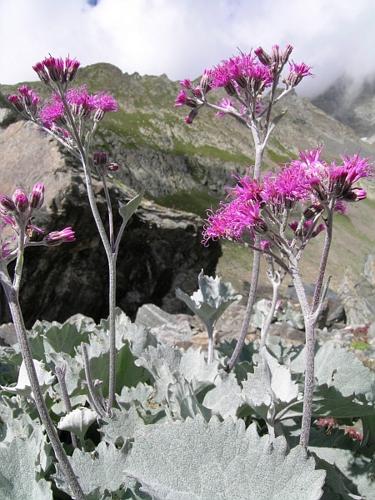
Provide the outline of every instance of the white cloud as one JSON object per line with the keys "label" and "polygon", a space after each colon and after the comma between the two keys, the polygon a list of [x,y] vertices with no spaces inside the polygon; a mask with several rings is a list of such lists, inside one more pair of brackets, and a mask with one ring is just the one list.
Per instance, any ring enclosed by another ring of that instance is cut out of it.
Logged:
{"label": "white cloud", "polygon": [[375,13],[372,0],[130,0],[100,0],[96,7],[90,7],[85,0],[0,0],[0,83],[11,83],[34,78],[31,65],[49,53],[63,55],[68,53],[79,58],[84,65],[100,61],[112,62],[124,71],[154,74],[167,73],[170,78],[196,77],[205,68],[236,52],[237,46],[246,51],[262,43],[267,48],[276,43],[283,45],[290,41],[295,47],[294,58],[313,65],[315,78],[304,84],[304,93],[314,94],[345,72],[358,81],[375,72],[375,57],[372,50],[375,45]]}

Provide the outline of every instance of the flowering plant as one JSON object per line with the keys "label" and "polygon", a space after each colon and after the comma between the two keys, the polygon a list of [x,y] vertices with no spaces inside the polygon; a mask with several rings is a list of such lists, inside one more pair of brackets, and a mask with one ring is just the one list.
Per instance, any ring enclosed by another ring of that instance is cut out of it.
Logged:
{"label": "flowering plant", "polygon": [[[175,104],[191,108],[185,121],[191,125],[205,106],[214,109],[219,117],[230,116],[249,130],[255,147],[255,165],[251,173],[240,177],[216,211],[209,211],[203,234],[203,245],[222,238],[245,242],[254,252],[251,284],[246,315],[238,342],[224,342],[215,347],[217,322],[222,312],[240,297],[227,282],[199,274],[199,290],[190,297],[179,289],[176,295],[201,318],[209,338],[208,357],[199,349],[182,349],[162,341],[139,319],[134,323],[116,308],[116,262],[120,241],[127,222],[140,203],[140,195],[119,208],[122,224],[116,235],[107,179],[119,168],[104,151],[92,151],[94,134],[105,113],[117,111],[117,101],[105,91],[90,95],[87,86],[71,87],[79,66],[77,60],[48,57],[33,68],[52,94],[46,103],[28,86],[22,86],[8,99],[22,115],[60,142],[82,164],[90,206],[107,256],[109,275],[109,319],[97,324],[80,314],[62,324],[39,321],[27,332],[18,298],[26,246],[52,246],[76,240],[72,227],[49,232],[35,225],[33,215],[44,203],[44,184],[36,183],[29,194],[19,187],[12,196],[0,195],[0,281],[7,297],[18,341],[0,349],[0,497],[12,500],[66,498],[102,500],[111,498],[268,500],[272,498],[331,499],[363,498],[373,487],[375,375],[350,353],[331,342],[315,347],[315,327],[328,285],[325,274],[331,242],[335,213],[345,211],[349,203],[364,200],[367,193],[357,182],[373,173],[369,161],[356,155],[332,163],[323,160],[321,148],[300,153],[299,158],[261,177],[262,157],[271,133],[284,114],[273,116],[274,106],[312,72],[307,65],[288,62],[293,48],[274,46],[270,54],[260,48],[230,59],[205,72],[198,86],[185,79]],[[267,335],[277,306],[279,285],[286,275],[291,277],[301,306],[306,332],[306,346],[290,346]],[[256,292],[261,254],[265,257],[273,290],[272,302],[262,325],[260,342],[244,345]],[[312,302],[307,299],[300,264],[310,240],[325,237]],[[101,180],[108,208],[108,231],[98,211],[92,185],[93,174]],[[160,311],[161,328],[179,329]],[[229,96],[215,103],[209,97],[222,88]],[[10,264],[16,263],[13,277]]]}

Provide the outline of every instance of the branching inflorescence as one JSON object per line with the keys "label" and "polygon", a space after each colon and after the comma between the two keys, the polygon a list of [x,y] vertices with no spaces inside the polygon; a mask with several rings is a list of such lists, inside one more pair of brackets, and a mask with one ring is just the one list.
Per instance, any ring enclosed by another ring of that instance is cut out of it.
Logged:
{"label": "branching inflorescence", "polygon": [[[267,364],[264,351],[268,330],[277,302],[277,292],[283,277],[288,274],[292,278],[304,317],[306,333],[306,359],[304,404],[300,442],[307,447],[309,439],[314,378],[315,327],[329,283],[323,283],[332,237],[333,212],[345,212],[347,202],[360,201],[366,197],[366,192],[356,184],[359,180],[370,175],[371,168],[367,160],[358,156],[346,157],[339,164],[324,162],[321,157],[321,148],[301,153],[298,159],[284,166],[277,172],[268,172],[261,179],[261,170],[264,151],[270,136],[283,114],[273,116],[273,106],[289,93],[306,77],[311,75],[311,68],[303,63],[288,62],[293,48],[289,44],[283,52],[276,44],[268,54],[261,46],[253,52],[236,56],[224,61],[213,69],[205,71],[198,86],[194,86],[190,80],[183,80],[174,105],[192,108],[184,122],[191,124],[204,106],[214,109],[219,117],[230,115],[251,131],[255,152],[255,162],[252,174],[237,178],[237,185],[229,190],[228,197],[215,212],[209,211],[203,234],[203,242],[206,246],[209,241],[222,238],[246,242],[254,251],[251,281],[245,316],[237,344],[227,366],[228,372],[233,368],[239,357],[247,334],[258,283],[261,253],[265,256],[268,266],[268,275],[273,287],[273,298],[270,312],[264,323],[261,334],[261,352],[263,363]],[[310,304],[301,278],[300,261],[307,243],[323,232],[325,236],[319,270],[312,300]],[[207,98],[217,89],[224,89],[228,96],[214,103]],[[288,63],[288,72],[284,71]]]}
{"label": "branching inflorescence", "polygon": [[[199,84],[195,87],[190,80],[181,80],[181,89],[175,101],[176,106],[186,106],[192,109],[185,118],[186,124],[191,124],[204,106],[215,110],[218,117],[230,116],[250,130],[255,152],[255,162],[251,176],[245,182],[260,179],[264,152],[271,134],[285,112],[274,117],[272,112],[275,105],[285,97],[306,77],[311,75],[311,68],[303,63],[298,64],[289,61],[293,48],[290,44],[283,50],[275,44],[269,54],[261,47],[249,53],[243,53],[222,62],[212,69],[205,70]],[[259,275],[260,263],[260,256],[256,251],[253,256],[253,261],[246,312],[237,344],[227,366],[228,370],[232,369],[236,363],[243,347],[248,330],[253,306],[255,301]],[[240,219],[250,221],[257,217],[258,204],[250,204],[236,211],[237,230],[241,225]],[[215,91],[224,89],[228,96],[215,101],[209,97],[215,95]],[[260,238],[257,238],[257,245],[260,245]],[[219,218],[215,221],[220,224]],[[283,88],[278,88],[281,83]]]}
{"label": "branching inflorescence", "polygon": [[[109,378],[109,397],[105,407],[99,412],[110,414],[115,401],[116,348],[115,341],[116,272],[116,264],[120,241],[128,218],[124,220],[116,236],[113,221],[113,210],[106,179],[107,175],[118,170],[118,164],[111,161],[106,151],[92,151],[92,142],[99,123],[107,113],[118,111],[118,103],[112,95],[106,92],[90,93],[85,84],[74,88],[71,85],[76,76],[80,64],[77,60],[69,58],[63,59],[50,56],[32,66],[41,80],[49,88],[51,95],[44,103],[36,92],[26,85],[19,86],[18,92],[7,98],[25,118],[35,123],[62,144],[82,164],[90,207],[108,260],[109,288],[110,355]],[[108,215],[108,233],[99,212],[93,188],[93,174],[99,177],[103,187]],[[53,233],[48,238],[49,244],[55,244],[60,235]],[[141,198],[137,197],[138,202],[131,205],[135,211]],[[102,407],[99,398],[93,402],[98,407]]]}

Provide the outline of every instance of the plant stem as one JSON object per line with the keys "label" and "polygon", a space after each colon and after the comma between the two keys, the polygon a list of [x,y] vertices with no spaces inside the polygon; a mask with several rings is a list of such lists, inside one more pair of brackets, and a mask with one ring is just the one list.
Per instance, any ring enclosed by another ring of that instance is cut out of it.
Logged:
{"label": "plant stem", "polygon": [[109,351],[109,393],[107,411],[110,414],[115,401],[116,381],[116,255],[112,254],[111,258],[108,262],[109,270],[109,327],[110,333],[109,340],[110,344]]}
{"label": "plant stem", "polygon": [[[237,362],[244,345],[250,322],[253,306],[255,301],[260,269],[260,260],[261,256],[260,252],[254,250],[253,257],[253,263],[251,276],[249,293],[245,313],[245,315],[237,343],[231,357],[227,365],[227,371],[231,371]],[[255,159],[254,172],[253,176],[255,180],[258,180],[260,176],[262,160],[263,160],[264,145],[260,143],[257,131],[253,130],[253,135],[255,143]],[[255,246],[259,246],[259,239],[258,235],[255,239]]]}
{"label": "plant stem", "polygon": [[315,288],[314,293],[312,307],[313,312],[317,309],[321,296],[322,288],[330,249],[332,240],[333,232],[333,211],[331,205],[328,209],[328,214],[326,224],[326,228],[324,244],[320,263],[318,277]]}
{"label": "plant stem", "polygon": [[110,229],[110,239],[109,239],[97,206],[92,180],[88,157],[89,151],[86,151],[82,143],[80,135],[63,91],[60,88],[60,94],[69,123],[79,152],[80,158],[84,173],[85,181],[90,207],[107,257],[109,277],[109,316],[110,338],[109,367],[109,392],[107,408],[108,415],[110,413],[115,401],[116,347],[115,317],[116,297],[116,257],[114,254],[114,242],[112,206],[106,184],[104,186],[108,212]]}
{"label": "plant stem", "polygon": [[261,332],[260,349],[261,351],[266,345],[268,331],[275,313],[278,297],[278,292],[280,285],[280,279],[272,279],[273,293],[271,306],[267,316],[262,326]]}
{"label": "plant stem", "polygon": [[313,398],[313,394],[315,382],[314,372],[315,368],[314,366],[315,356],[315,321],[309,318],[305,323],[306,346],[305,363],[305,371],[304,394],[303,410],[300,440],[300,445],[307,447],[309,442],[311,423]]}
{"label": "plant stem", "polygon": [[214,352],[214,343],[213,326],[211,325],[206,325],[208,336],[208,350],[207,363],[209,364],[213,362]]}
{"label": "plant stem", "polygon": [[84,495],[67,456],[59,439],[57,432],[48,412],[39,383],[30,347],[18,298],[18,293],[13,286],[6,270],[2,269],[0,272],[0,277],[8,302],[18,341],[30,383],[36,407],[38,411],[41,421],[45,428],[55,454],[67,482],[75,499],[84,500]]}
{"label": "plant stem", "polygon": [[97,414],[97,415],[101,417],[105,417],[106,415],[105,411],[95,392],[95,390],[91,374],[90,368],[90,364],[87,351],[86,345],[82,343],[81,345],[82,349],[83,358],[85,375],[86,381],[88,388],[89,401],[92,408]]}
{"label": "plant stem", "polygon": [[[62,367],[56,367],[55,374],[58,380],[60,386],[62,398],[65,408],[66,413],[72,412],[72,407],[70,401],[65,379],[65,372],[66,366]],[[70,432],[71,439],[73,448],[77,448],[78,445],[76,437],[74,433]]]}
{"label": "plant stem", "polygon": [[240,335],[237,341],[237,343],[230,359],[227,366],[227,371],[231,371],[237,362],[243,348],[248,331],[249,326],[253,307],[255,300],[259,274],[260,266],[260,260],[261,256],[260,252],[254,251],[253,258],[253,264],[250,284],[250,288],[245,312],[245,315],[241,329]]}

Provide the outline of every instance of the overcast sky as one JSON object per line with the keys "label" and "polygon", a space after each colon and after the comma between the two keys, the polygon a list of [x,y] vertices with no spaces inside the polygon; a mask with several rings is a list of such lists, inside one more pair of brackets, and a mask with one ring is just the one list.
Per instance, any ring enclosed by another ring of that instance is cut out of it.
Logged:
{"label": "overcast sky", "polygon": [[8,84],[35,78],[30,66],[48,54],[76,56],[85,65],[97,62],[111,62],[127,72],[138,72],[142,74],[166,74],[173,79],[198,76],[204,69],[235,53],[238,46],[243,52],[262,44],[266,49],[276,43],[283,45],[290,43],[296,48],[293,57],[296,62],[303,61],[313,66],[314,78],[299,88],[302,93],[312,95],[322,90],[333,81],[346,73],[359,82],[375,73],[375,0],[0,0],[0,82]]}

